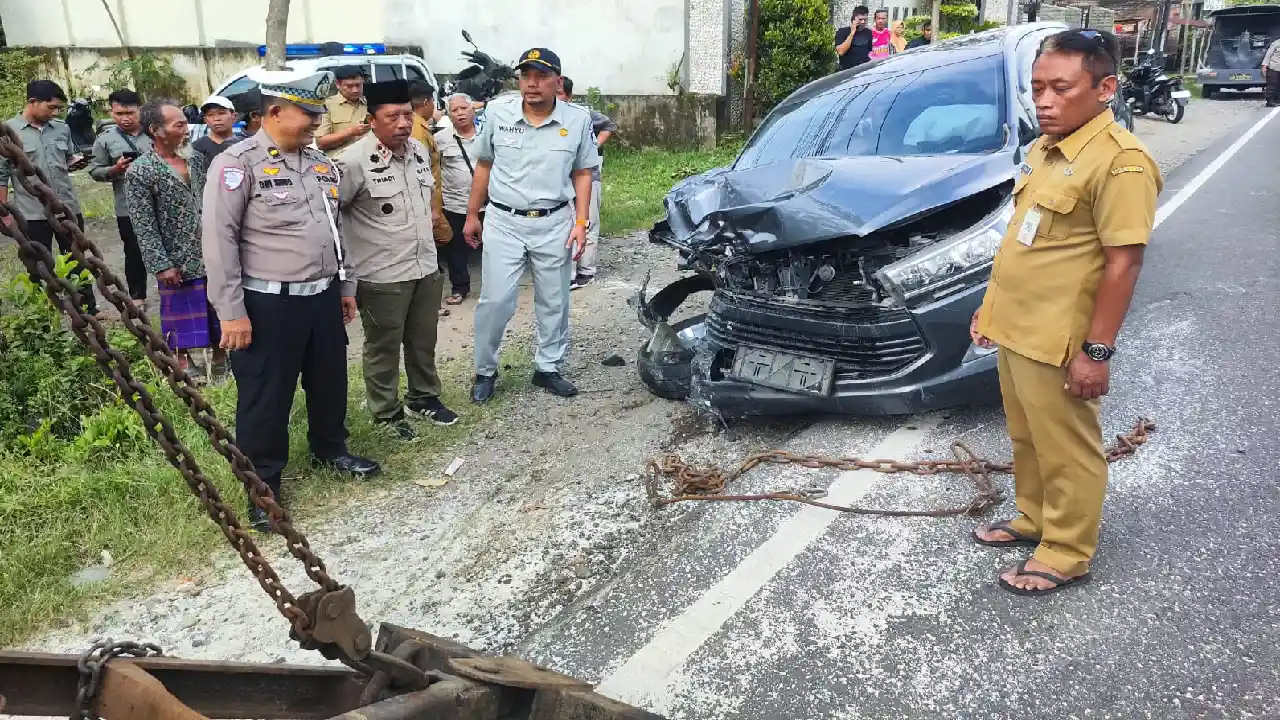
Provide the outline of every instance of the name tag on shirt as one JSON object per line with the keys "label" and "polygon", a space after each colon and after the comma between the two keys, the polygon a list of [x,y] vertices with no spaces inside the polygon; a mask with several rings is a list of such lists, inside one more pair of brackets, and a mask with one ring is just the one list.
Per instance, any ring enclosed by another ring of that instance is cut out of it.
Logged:
{"label": "name tag on shirt", "polygon": [[1042,218],[1042,214],[1039,206],[1034,206],[1027,211],[1021,224],[1017,237],[1018,242],[1028,247],[1032,246],[1035,235]]}

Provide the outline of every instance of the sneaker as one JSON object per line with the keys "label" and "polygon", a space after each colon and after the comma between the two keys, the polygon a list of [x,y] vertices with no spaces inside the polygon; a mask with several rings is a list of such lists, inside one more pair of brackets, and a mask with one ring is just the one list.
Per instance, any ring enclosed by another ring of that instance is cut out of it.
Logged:
{"label": "sneaker", "polygon": [[448,408],[437,398],[428,398],[423,400],[411,402],[406,405],[406,412],[409,416],[426,421],[430,421],[437,425],[444,426],[451,426],[458,422],[459,416]]}
{"label": "sneaker", "polygon": [[409,443],[415,442],[419,440],[418,433],[411,424],[402,417],[387,421],[375,421],[377,425],[390,433],[395,437],[402,442]]}
{"label": "sneaker", "polygon": [[580,289],[590,284],[595,279],[593,275],[588,275],[578,274],[571,283],[569,288],[571,291]]}

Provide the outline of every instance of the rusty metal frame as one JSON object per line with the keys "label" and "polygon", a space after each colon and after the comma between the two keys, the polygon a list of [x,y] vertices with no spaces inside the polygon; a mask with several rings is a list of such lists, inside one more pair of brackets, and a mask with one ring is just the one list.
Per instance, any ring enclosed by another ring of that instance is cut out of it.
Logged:
{"label": "rusty metal frame", "polygon": [[[98,711],[107,720],[188,720],[253,717],[268,720],[410,720],[429,717],[433,720],[663,720],[658,716],[595,694],[590,685],[512,657],[493,658],[444,638],[390,624],[382,624],[374,649],[420,668],[433,681],[426,688],[396,687],[396,679],[380,674],[370,678],[345,668],[199,661],[164,657],[120,658],[107,665]],[[0,695],[7,700],[6,712],[18,715],[67,716],[76,712],[77,656],[0,651]]]}

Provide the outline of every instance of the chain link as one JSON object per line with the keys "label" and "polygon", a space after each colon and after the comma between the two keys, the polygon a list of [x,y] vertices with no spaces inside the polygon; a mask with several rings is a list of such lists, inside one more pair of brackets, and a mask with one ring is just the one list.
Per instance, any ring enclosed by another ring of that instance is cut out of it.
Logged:
{"label": "chain link", "polygon": [[[852,514],[900,517],[943,517],[961,515],[977,516],[1004,501],[1004,495],[995,486],[990,476],[1014,473],[1013,463],[999,463],[980,457],[965,444],[957,441],[950,446],[955,460],[907,461],[795,454],[784,450],[769,450],[749,456],[738,468],[728,471],[716,467],[694,468],[677,455],[670,454],[651,460],[647,465],[646,487],[649,498],[656,507],[687,501],[741,501],[782,500],[796,502]],[[812,469],[830,468],[842,471],[869,470],[885,474],[903,473],[924,476],[940,474],[965,474],[975,485],[975,496],[965,505],[931,510],[896,510],[833,505],[816,500],[826,492],[819,490],[773,492],[748,495],[731,495],[723,493],[729,484],[751,470],[765,463],[781,465],[796,465]],[[1148,418],[1139,418],[1130,432],[1116,436],[1116,442],[1106,449],[1107,462],[1111,463],[1133,454],[1157,427]],[[659,486],[665,477],[674,483],[669,494],[664,496]]]}
{"label": "chain link", "polygon": [[[0,232],[16,240],[20,256],[32,280],[42,284],[49,299],[67,315],[76,338],[89,350],[100,367],[115,383],[123,400],[137,412],[148,434],[160,446],[169,462],[181,473],[189,487],[300,638],[306,640],[313,623],[240,524],[234,512],[225,504],[212,482],[203,474],[190,450],[179,439],[170,420],[158,410],[147,387],[133,377],[127,357],[109,344],[103,323],[83,310],[83,299],[75,281],[54,276],[55,259],[50,250],[29,238],[26,219],[9,204],[0,203]],[[188,408],[192,419],[207,433],[215,450],[226,459],[253,503],[269,514],[271,525],[286,539],[289,552],[303,564],[307,575],[327,593],[344,587],[329,575],[326,568],[255,470],[251,461],[244,455],[161,336],[133,303],[105,262],[99,248],[84,236],[69,208],[56,197],[43,171],[29,163],[19,136],[6,124],[0,121],[0,156],[14,167],[13,181],[42,203],[47,220],[58,235],[72,239],[71,257],[92,275],[101,294],[119,310],[124,328],[140,342],[148,359],[164,375],[170,387]]]}
{"label": "chain link", "polygon": [[126,641],[116,642],[106,639],[96,643],[79,658],[77,665],[80,675],[77,692],[77,710],[68,720],[101,720],[96,712],[96,708],[101,687],[103,669],[112,659],[124,655],[135,657],[163,656],[163,650],[155,644]]}

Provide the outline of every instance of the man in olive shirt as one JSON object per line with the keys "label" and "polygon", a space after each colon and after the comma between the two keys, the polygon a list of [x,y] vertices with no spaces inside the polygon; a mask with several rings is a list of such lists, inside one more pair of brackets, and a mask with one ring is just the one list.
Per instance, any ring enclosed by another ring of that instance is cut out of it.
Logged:
{"label": "man in olive shirt", "polygon": [[[289,459],[289,417],[300,374],[306,395],[311,453],[320,464],[363,478],[378,473],[378,463],[348,454],[345,421],[347,405],[346,333],[343,324],[356,318],[355,274],[341,244],[338,227],[338,176],[329,158],[309,146],[325,109],[324,100],[332,90],[332,76],[328,71],[310,75],[288,71],[261,71],[256,78],[265,101],[262,130],[218,155],[210,166],[203,199],[202,240],[209,298],[221,323],[221,347],[231,351],[231,364],[238,387],[235,431],[241,447],[278,499],[281,491],[281,475]],[[250,520],[262,532],[271,528],[263,510],[250,502]]]}
{"label": "man in olive shirt", "polygon": [[1089,564],[1096,550],[1108,472],[1100,424],[1100,397],[1109,391],[1111,357],[1135,287],[1153,225],[1157,194],[1163,185],[1159,170],[1141,142],[1115,122],[1109,105],[1117,90],[1118,44],[1112,34],[1093,30],[1069,30],[1047,38],[1033,66],[1032,94],[1042,135],[1031,147],[1014,183],[1015,212],[998,253],[983,304],[973,317],[971,336],[978,347],[999,346],[998,368],[1015,466],[1017,518],[980,527],[973,537],[988,546],[1034,545],[1034,556],[1001,574],[999,586],[1021,595],[1042,595],[1089,581]]}
{"label": "man in olive shirt", "polygon": [[369,109],[363,95],[365,81],[360,66],[340,66],[333,72],[339,93],[325,100],[326,111],[316,132],[316,146],[336,160],[351,144],[369,132],[368,115]]}
{"label": "man in olive shirt", "polygon": [[[368,408],[377,423],[385,425],[403,441],[417,440],[417,432],[406,422],[406,414],[442,425],[453,425],[458,417],[440,401],[441,385],[435,362],[437,328],[443,285],[433,234],[432,194],[435,186],[428,148],[411,137],[413,118],[406,81],[398,80],[367,85],[366,95],[370,110],[371,132],[353,145],[338,163],[343,239],[359,279],[356,295],[364,331],[363,366]],[[402,345],[409,389],[404,404],[398,394]]]}
{"label": "man in olive shirt", "polygon": [[149,281],[149,277],[130,216],[124,193],[125,188],[124,175],[134,160],[152,149],[152,141],[140,125],[140,96],[132,90],[123,89],[112,92],[107,98],[115,125],[101,133],[94,142],[89,165],[89,174],[94,180],[111,183],[117,225],[124,251],[126,280],[131,299],[139,306],[145,305]]}
{"label": "man in olive shirt", "polygon": [[[28,83],[26,90],[27,102],[21,114],[8,121],[8,125],[19,135],[33,165],[44,171],[55,194],[74,214],[77,223],[83,231],[84,220],[78,199],[73,188],[70,173],[85,166],[87,159],[77,153],[68,125],[57,117],[64,109],[67,101],[64,91],[55,82],[48,80],[35,80]],[[70,239],[55,234],[53,227],[46,217],[43,204],[21,186],[17,179],[18,170],[6,159],[0,158],[0,202],[11,201],[9,185],[12,179],[12,205],[27,219],[27,237],[52,250],[55,235],[61,253],[70,253]],[[90,314],[98,315],[93,285],[79,289],[84,306]],[[6,217],[5,223],[13,222],[12,217]]]}

